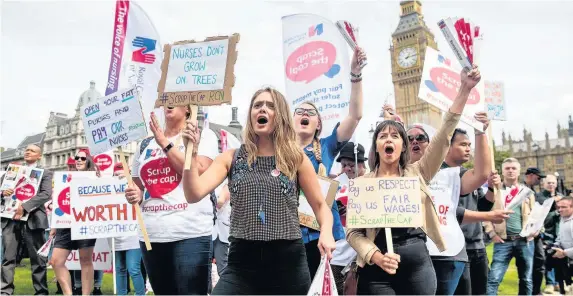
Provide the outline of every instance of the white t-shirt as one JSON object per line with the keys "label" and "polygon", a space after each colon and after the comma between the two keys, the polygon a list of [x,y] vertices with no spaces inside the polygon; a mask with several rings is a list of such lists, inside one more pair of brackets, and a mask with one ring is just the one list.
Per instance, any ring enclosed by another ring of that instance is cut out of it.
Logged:
{"label": "white t-shirt", "polygon": [[345,239],[341,239],[336,242],[336,248],[332,254],[333,258],[331,260],[330,264],[338,266],[346,266],[356,259],[357,254],[355,250],[351,247]]}
{"label": "white t-shirt", "polygon": [[[220,241],[225,243],[229,243],[230,221],[231,208],[230,204],[230,200],[227,200],[225,204],[221,208],[217,209],[217,214],[215,226],[213,230],[213,241],[218,237]],[[215,191],[217,198],[218,198],[223,188],[227,183],[225,180]]]}
{"label": "white t-shirt", "polygon": [[[181,175],[177,174],[169,165],[168,160],[163,151],[153,139],[140,155],[138,146],[133,164],[132,176],[140,178],[145,187],[144,200],[141,205],[143,219],[151,242],[171,242],[213,234],[213,205],[208,195],[197,203],[189,204],[185,198],[181,181]],[[218,153],[218,141],[214,131],[207,129],[202,132],[197,155],[207,157],[214,160]],[[168,139],[176,146],[179,142],[179,147],[174,147],[170,149],[178,149],[184,153],[185,149],[182,139],[178,136]],[[141,230],[138,238],[143,241]]]}
{"label": "white t-shirt", "polygon": [[125,251],[129,250],[138,249],[140,248],[139,240],[138,236],[128,236],[126,237],[115,237],[114,239],[115,247],[115,251]]}

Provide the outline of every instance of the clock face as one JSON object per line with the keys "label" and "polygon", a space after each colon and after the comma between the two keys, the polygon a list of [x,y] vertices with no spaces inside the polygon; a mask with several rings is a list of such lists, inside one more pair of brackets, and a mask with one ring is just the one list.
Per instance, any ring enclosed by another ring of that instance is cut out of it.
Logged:
{"label": "clock face", "polygon": [[405,68],[409,68],[413,66],[417,63],[418,58],[418,54],[416,49],[413,47],[408,47],[403,49],[399,52],[397,63],[398,62],[399,67]]}

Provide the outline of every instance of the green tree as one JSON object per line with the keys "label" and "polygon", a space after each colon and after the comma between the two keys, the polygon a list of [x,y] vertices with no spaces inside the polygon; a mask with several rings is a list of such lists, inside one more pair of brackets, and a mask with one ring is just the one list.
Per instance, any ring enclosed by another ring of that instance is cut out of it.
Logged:
{"label": "green tree", "polygon": [[508,151],[497,151],[494,146],[494,152],[495,168],[501,176],[501,166],[504,159],[511,157],[511,153]]}

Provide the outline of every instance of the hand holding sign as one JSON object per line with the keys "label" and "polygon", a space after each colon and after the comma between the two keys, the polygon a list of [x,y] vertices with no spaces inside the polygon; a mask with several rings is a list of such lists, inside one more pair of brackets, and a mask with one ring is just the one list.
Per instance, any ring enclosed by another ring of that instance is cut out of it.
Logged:
{"label": "hand holding sign", "polygon": [[478,84],[481,79],[481,74],[479,70],[477,65],[473,65],[473,66],[470,71],[468,71],[462,70],[460,76],[461,76],[462,88],[465,88],[465,90],[470,91]]}
{"label": "hand holding sign", "polygon": [[125,196],[127,200],[128,203],[136,205],[140,203],[142,200],[142,192],[138,186],[132,183],[131,182],[125,192]]}
{"label": "hand holding sign", "polygon": [[396,274],[400,260],[400,255],[391,253],[383,254],[379,251],[378,251],[376,252],[375,252],[371,259],[371,261],[382,269],[386,272],[391,275]]}
{"label": "hand holding sign", "polygon": [[488,187],[493,188],[500,188],[501,186],[501,179],[497,171],[492,171],[494,172],[491,172],[488,178]]}
{"label": "hand holding sign", "polygon": [[496,224],[502,223],[504,221],[508,219],[510,214],[514,213],[514,211],[510,210],[493,210],[489,212],[488,213],[488,220],[486,220]]}
{"label": "hand holding sign", "polygon": [[192,146],[198,146],[198,144],[200,140],[200,133],[197,122],[196,120],[187,120],[185,129],[182,132],[182,134],[184,142],[185,147],[187,148],[187,147],[190,142]]}
{"label": "hand holding sign", "polygon": [[13,195],[14,193],[14,189],[7,189],[3,191],[2,192],[2,196],[5,197],[9,197]]}
{"label": "hand holding sign", "polygon": [[[488,128],[490,121],[486,112],[477,112],[474,116],[475,119],[479,122],[483,124],[483,129],[484,131]],[[481,132],[481,131],[482,130],[478,131]]]}
{"label": "hand holding sign", "polygon": [[354,48],[354,52],[351,64],[351,71],[352,73],[357,74],[361,73],[363,66],[360,66],[365,63],[366,59],[366,55],[363,49],[359,47]]}

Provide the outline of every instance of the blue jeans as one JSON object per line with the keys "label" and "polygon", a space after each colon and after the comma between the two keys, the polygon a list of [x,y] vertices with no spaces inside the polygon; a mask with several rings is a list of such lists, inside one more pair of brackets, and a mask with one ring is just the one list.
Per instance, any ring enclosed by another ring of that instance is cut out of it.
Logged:
{"label": "blue jeans", "polygon": [[459,282],[465,268],[466,262],[459,261],[455,261],[437,260],[431,259],[436,273],[437,286],[436,295],[454,295]]}
{"label": "blue jeans", "polygon": [[[94,270],[94,288],[96,288],[101,289],[103,277],[104,272],[101,270]],[[74,286],[77,289],[81,289],[82,285],[81,276],[81,270],[73,270],[73,274]]]}
{"label": "blue jeans", "polygon": [[117,251],[115,253],[116,283],[117,287],[117,295],[127,295],[128,273],[132,280],[135,291],[135,295],[145,295],[145,282],[141,273],[141,262],[142,254],[140,249],[131,249],[133,250]]}
{"label": "blue jeans", "polygon": [[557,285],[557,283],[555,277],[555,272],[553,268],[549,269],[551,270],[546,270],[545,274],[546,276],[546,286],[553,286]]}
{"label": "blue jeans", "polygon": [[151,243],[152,251],[147,251],[144,243],[140,242],[145,267],[153,290],[156,295],[206,295],[211,281],[211,261],[212,235],[164,243]]}
{"label": "blue jeans", "polygon": [[531,295],[533,286],[532,279],[533,262],[534,246],[532,241],[528,242],[523,238],[512,240],[507,240],[503,243],[495,243],[490,270],[488,277],[487,292],[488,295],[497,295],[499,285],[500,285],[507,270],[510,260],[515,256],[519,280],[519,291],[518,295]]}

